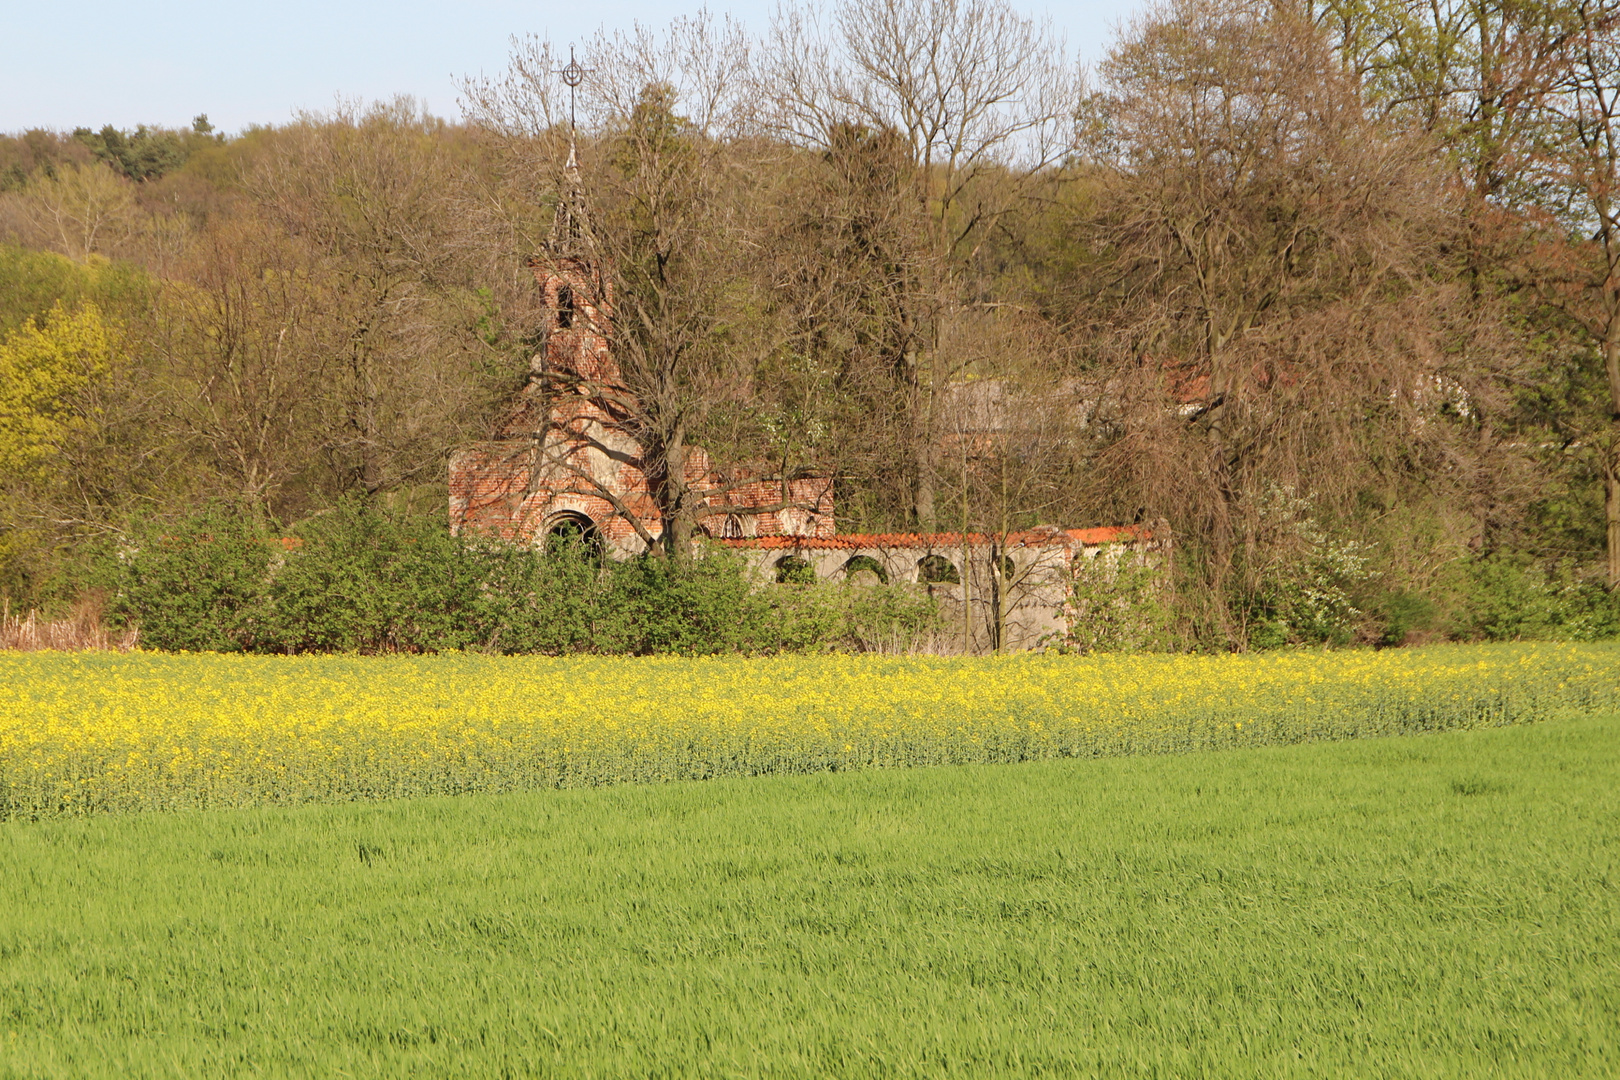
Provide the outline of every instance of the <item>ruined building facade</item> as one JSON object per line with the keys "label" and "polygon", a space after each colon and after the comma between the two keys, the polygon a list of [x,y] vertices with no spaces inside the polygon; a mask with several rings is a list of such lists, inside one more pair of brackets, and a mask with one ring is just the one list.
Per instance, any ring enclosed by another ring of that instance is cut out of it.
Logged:
{"label": "ruined building facade", "polygon": [[[461,447],[449,459],[449,508],[452,531],[473,530],[520,543],[541,544],[558,531],[588,537],[614,557],[632,556],[661,535],[662,522],[643,448],[636,438],[633,410],[624,407],[630,393],[613,352],[609,331],[614,289],[582,223],[585,206],[571,155],[567,174],[572,188],[561,201],[546,252],[529,262],[548,311],[548,325],[527,377],[489,440]],[[708,538],[737,552],[767,581],[838,580],[910,583],[928,590],[939,604],[943,631],[932,647],[947,652],[1029,648],[1066,628],[1066,589],[1077,560],[1125,555],[1152,559],[1169,544],[1166,526],[1069,530],[1047,527],[998,536],[975,534],[837,534],[831,477],[813,476],[781,481],[720,474],[700,448],[688,454],[685,480],[701,499],[698,527]]]}
{"label": "ruined building facade", "polygon": [[[619,557],[634,554],[661,535],[662,522],[643,448],[636,437],[633,411],[624,407],[629,392],[608,340],[614,289],[583,225],[585,206],[572,153],[566,174],[571,188],[560,202],[546,252],[529,262],[545,301],[549,324],[524,384],[497,425],[493,439],[456,449],[449,461],[449,505],[451,530],[473,529],[517,542],[539,543],[559,529],[586,535]],[[702,449],[688,454],[685,481],[715,512],[697,517],[702,532],[715,538],[769,536],[828,537],[834,534],[832,479],[813,476],[778,482],[717,473]]]}

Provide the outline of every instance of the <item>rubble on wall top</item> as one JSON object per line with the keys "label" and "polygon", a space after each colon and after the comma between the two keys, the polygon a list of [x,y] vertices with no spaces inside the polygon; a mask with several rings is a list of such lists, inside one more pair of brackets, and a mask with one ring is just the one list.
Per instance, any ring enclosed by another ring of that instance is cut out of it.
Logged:
{"label": "rubble on wall top", "polygon": [[[963,547],[964,539],[960,532],[927,533],[846,534],[829,537],[786,535],[723,539],[718,542],[728,547],[740,549],[827,550],[874,548],[950,549]],[[1045,527],[1011,533],[1002,542],[1007,547],[1044,547],[1076,543],[1091,545],[1148,541],[1155,538],[1153,531],[1145,527],[1132,525],[1073,529]],[[990,534],[967,533],[966,542],[970,547],[987,546],[999,540]]]}

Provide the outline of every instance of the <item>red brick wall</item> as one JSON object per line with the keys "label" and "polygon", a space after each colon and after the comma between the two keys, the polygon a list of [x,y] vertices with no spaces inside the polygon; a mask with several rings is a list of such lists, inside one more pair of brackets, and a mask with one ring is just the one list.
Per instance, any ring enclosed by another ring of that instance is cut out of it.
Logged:
{"label": "red brick wall", "polygon": [[[450,519],[453,531],[469,528],[514,541],[534,542],[551,517],[563,511],[588,515],[609,543],[634,549],[638,535],[634,526],[588,483],[563,466],[537,467],[538,451],[533,440],[498,440],[462,447],[452,454],[449,466]],[[825,477],[800,478],[784,484],[761,480],[728,482],[717,473],[695,471],[708,463],[702,459],[688,470],[694,491],[714,492],[709,501],[726,509],[700,517],[699,526],[711,536],[722,536],[727,516],[735,516],[745,536],[797,536],[827,538],[836,535],[832,480]],[[654,538],[661,533],[661,518],[643,472],[634,463],[622,463],[607,486]],[[748,513],[750,507],[774,506],[785,502],[797,505],[759,513]],[[554,445],[553,453],[565,452],[569,447]]]}
{"label": "red brick wall", "polygon": [[[514,541],[534,542],[554,515],[567,512],[588,516],[611,545],[633,551],[640,543],[636,529],[592,483],[577,474],[583,470],[611,492],[652,537],[661,534],[661,520],[635,445],[605,400],[582,393],[579,383],[620,386],[621,375],[603,332],[604,314],[596,304],[597,284],[585,264],[569,260],[556,270],[534,267],[553,319],[557,319],[559,291],[565,284],[574,292],[571,326],[551,328],[541,363],[498,423],[494,440],[457,449],[449,461],[449,505],[452,530],[473,529]],[[689,455],[685,478],[696,491],[713,493],[707,501],[727,509],[700,517],[699,526],[711,535],[723,535],[727,516],[735,515],[744,535],[834,536],[832,479],[812,476],[783,483],[748,479],[746,472],[722,478],[701,448]],[[772,512],[748,513],[748,508],[795,504]],[[542,460],[536,439],[546,438],[546,460]],[[611,456],[601,451],[604,444],[615,451]]]}

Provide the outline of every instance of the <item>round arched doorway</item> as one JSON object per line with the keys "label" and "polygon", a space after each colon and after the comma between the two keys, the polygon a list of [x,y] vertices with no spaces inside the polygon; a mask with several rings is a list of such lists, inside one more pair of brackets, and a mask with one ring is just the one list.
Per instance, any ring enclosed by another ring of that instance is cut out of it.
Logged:
{"label": "round arched doorway", "polygon": [[600,563],[603,553],[603,538],[595,522],[584,513],[566,511],[557,514],[547,520],[542,535],[542,549],[548,557],[563,558],[572,557]]}

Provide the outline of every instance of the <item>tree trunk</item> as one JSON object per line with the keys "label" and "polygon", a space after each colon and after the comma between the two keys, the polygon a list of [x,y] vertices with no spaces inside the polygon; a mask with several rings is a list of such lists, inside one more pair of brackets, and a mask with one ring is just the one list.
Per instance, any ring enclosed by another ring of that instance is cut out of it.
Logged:
{"label": "tree trunk", "polygon": [[1605,450],[1604,461],[1607,573],[1607,587],[1612,592],[1620,592],[1620,434],[1616,435]]}
{"label": "tree trunk", "polygon": [[997,531],[990,541],[990,585],[991,591],[990,628],[992,649],[997,654],[1004,652],[1008,598],[1012,583],[1010,574],[1006,573],[1008,558],[1005,552],[1005,543],[1011,532],[1010,509],[1007,469],[1007,455],[1005,451],[998,456],[999,472],[999,490]]}
{"label": "tree trunk", "polygon": [[913,492],[913,509],[919,531],[929,533],[936,531],[934,468],[932,449],[924,440],[919,439],[914,454],[914,466],[916,473]]}
{"label": "tree trunk", "polygon": [[931,533],[937,530],[936,483],[939,461],[939,455],[934,436],[932,385],[923,386],[919,383],[912,388],[914,405],[911,435],[914,476],[913,507],[917,527],[920,532]]}
{"label": "tree trunk", "polygon": [[1620,591],[1620,340],[1616,340],[1615,330],[1620,327],[1620,319],[1611,321],[1611,330],[1603,347],[1604,358],[1611,398],[1610,437],[1604,451],[1603,465],[1605,484],[1607,587],[1611,592]]}
{"label": "tree trunk", "polygon": [[990,554],[990,600],[989,623],[992,651],[999,654],[1005,650],[1005,610],[1004,599],[1008,583],[1003,572],[1005,555],[1000,539],[1006,535],[1004,527],[1003,532],[992,538],[989,548]]}
{"label": "tree trunk", "polygon": [[1238,540],[1233,526],[1236,498],[1232,483],[1231,448],[1218,418],[1207,428],[1209,503],[1208,539],[1210,547],[1205,574],[1220,634],[1226,639],[1225,646],[1234,651],[1246,651],[1248,635],[1247,618],[1235,619],[1231,592],[1233,564],[1237,555]]}
{"label": "tree trunk", "polygon": [[691,558],[691,542],[695,529],[695,522],[686,475],[688,451],[682,435],[677,434],[669,443],[663,455],[663,477],[655,489],[660,500],[663,531],[661,539],[665,556],[678,566],[686,564]]}

